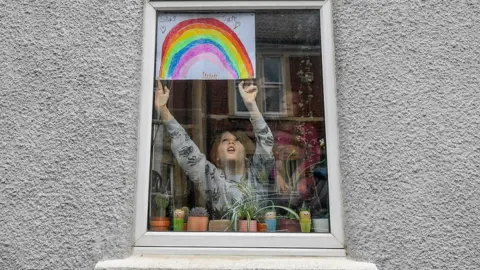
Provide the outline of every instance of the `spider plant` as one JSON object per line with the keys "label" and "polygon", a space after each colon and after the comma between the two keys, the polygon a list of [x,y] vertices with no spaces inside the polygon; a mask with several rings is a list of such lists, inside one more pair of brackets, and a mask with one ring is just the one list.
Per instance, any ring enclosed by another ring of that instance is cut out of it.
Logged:
{"label": "spider plant", "polygon": [[288,212],[288,214],[292,216],[298,220],[299,218],[298,214],[294,211],[291,208],[277,205],[274,204],[272,200],[267,200],[262,198],[262,196],[257,194],[249,184],[245,181],[241,181],[235,184],[235,186],[241,193],[242,195],[241,199],[233,202],[233,204],[228,207],[228,212],[224,214],[223,219],[230,215],[230,219],[234,231],[238,231],[237,220],[246,220],[250,221],[257,218],[261,214],[263,214],[267,210],[274,210],[275,208],[282,209]]}

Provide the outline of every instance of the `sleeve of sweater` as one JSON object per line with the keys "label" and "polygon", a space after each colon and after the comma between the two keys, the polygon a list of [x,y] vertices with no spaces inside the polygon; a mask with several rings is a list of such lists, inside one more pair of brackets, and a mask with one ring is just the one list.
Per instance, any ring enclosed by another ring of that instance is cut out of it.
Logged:
{"label": "sleeve of sweater", "polygon": [[274,157],[272,149],[273,149],[274,141],[273,135],[270,129],[262,116],[255,120],[251,120],[255,135],[256,139],[256,145],[255,152],[252,159],[252,169],[257,179],[263,182],[267,182],[268,175],[273,167],[274,163]]}
{"label": "sleeve of sweater", "polygon": [[178,162],[180,166],[192,182],[196,184],[200,192],[205,196],[206,196],[208,190],[212,190],[212,178],[208,172],[215,170],[215,166],[207,160],[205,155],[201,153],[198,147],[191,139],[183,127],[174,119],[166,122],[165,126],[171,139],[171,150]]}

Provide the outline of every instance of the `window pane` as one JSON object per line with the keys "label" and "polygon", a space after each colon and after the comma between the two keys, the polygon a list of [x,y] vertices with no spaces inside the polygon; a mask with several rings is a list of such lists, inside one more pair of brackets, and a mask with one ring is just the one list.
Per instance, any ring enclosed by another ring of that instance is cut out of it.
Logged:
{"label": "window pane", "polygon": [[[176,80],[162,81],[170,90],[156,92],[152,125],[151,172],[149,224],[149,230],[188,231],[229,231],[316,232],[329,232],[328,184],[326,158],[324,115],[320,42],[319,10],[268,10],[246,12],[255,17],[254,36],[256,57],[254,63],[259,62],[254,80],[237,80],[233,79],[223,80],[217,76],[218,68],[204,75],[205,80]],[[188,45],[189,39],[184,40],[185,49],[204,46],[201,52],[205,54],[184,61],[189,69],[199,69],[207,65],[214,65],[226,59],[211,52],[216,48],[205,45],[209,36],[201,32],[192,32],[192,45]],[[159,13],[158,36],[180,30],[182,13]],[[195,18],[216,18],[234,31],[243,24],[239,13],[195,13]],[[178,74],[194,74],[193,70],[185,69],[174,71]],[[157,54],[167,51],[158,41]],[[161,66],[158,59],[155,66]],[[203,59],[201,63],[194,59]]]}
{"label": "window pane", "polygon": [[264,67],[264,72],[265,84],[272,83],[281,83],[282,81],[281,70],[281,61],[279,57],[266,57],[268,58],[264,58],[264,63],[263,61]]}
{"label": "window pane", "polygon": [[[241,97],[240,93],[238,91],[234,91],[235,93],[236,99],[235,97],[236,107],[236,112],[248,112],[248,110],[242,100]],[[235,87],[241,82],[237,80],[234,84],[234,88]]]}
{"label": "window pane", "polygon": [[271,112],[277,112],[277,113],[281,111],[281,103],[283,100],[283,85],[279,85],[281,86],[267,86],[264,88],[265,96],[265,111],[266,113]]}

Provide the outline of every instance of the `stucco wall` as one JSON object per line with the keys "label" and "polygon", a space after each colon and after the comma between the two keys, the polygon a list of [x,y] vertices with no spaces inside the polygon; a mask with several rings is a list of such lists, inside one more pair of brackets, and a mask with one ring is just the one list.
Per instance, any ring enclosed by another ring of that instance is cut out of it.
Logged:
{"label": "stucco wall", "polygon": [[129,255],[132,240],[134,195],[136,176],[136,156],[141,60],[143,1],[0,1],[0,50],[1,54],[0,69],[0,139],[0,269],[92,269],[99,259]]}
{"label": "stucco wall", "polygon": [[352,258],[375,262],[380,269],[478,269],[480,265],[480,205],[479,201],[480,177],[480,50],[480,1],[399,1],[340,1],[334,1],[334,13],[341,154],[341,167],[343,178],[346,223],[347,253]]}
{"label": "stucco wall", "polygon": [[[351,259],[375,262],[380,269],[479,268],[479,237],[480,142],[479,138],[480,108],[479,81],[480,5],[475,1],[359,1],[336,0],[334,8],[341,148],[341,167],[344,183],[347,252]],[[0,269],[92,268],[97,261],[128,256],[132,242],[137,132],[141,67],[142,9],[143,1],[34,1],[0,1],[0,100]]]}

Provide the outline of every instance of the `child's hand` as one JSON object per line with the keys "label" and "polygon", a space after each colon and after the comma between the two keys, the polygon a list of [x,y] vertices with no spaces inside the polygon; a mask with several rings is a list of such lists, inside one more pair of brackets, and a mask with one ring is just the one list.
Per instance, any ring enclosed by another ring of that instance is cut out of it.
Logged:
{"label": "child's hand", "polygon": [[238,84],[238,88],[241,96],[244,102],[247,106],[255,102],[256,97],[258,90],[256,85],[252,82],[247,85],[245,82],[246,81],[242,81]]}
{"label": "child's hand", "polygon": [[278,192],[282,194],[289,193],[291,188],[290,187],[286,182],[284,178],[279,174],[277,174],[276,178],[276,182],[277,192]]}
{"label": "child's hand", "polygon": [[167,86],[163,87],[160,81],[158,81],[158,87],[156,91],[155,90],[154,106],[156,110],[158,110],[163,107],[166,106],[167,102],[168,102],[169,96],[170,91]]}

